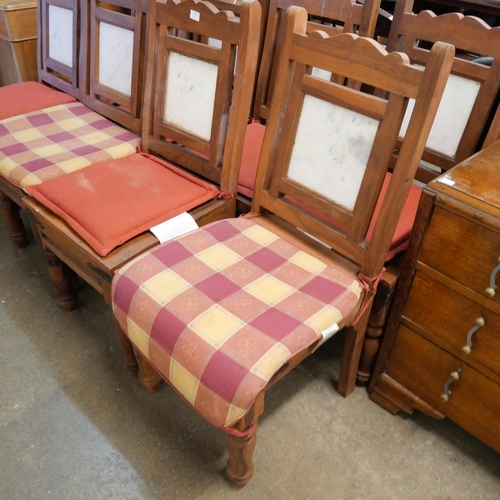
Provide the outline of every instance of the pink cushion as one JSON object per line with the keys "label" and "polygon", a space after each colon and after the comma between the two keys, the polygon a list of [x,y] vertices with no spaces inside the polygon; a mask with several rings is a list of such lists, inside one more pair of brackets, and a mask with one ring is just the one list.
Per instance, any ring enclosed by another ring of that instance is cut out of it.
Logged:
{"label": "pink cushion", "polygon": [[0,88],[0,120],[20,115],[61,104],[65,104],[75,102],[75,98],[69,95],[51,88],[39,82],[21,82],[6,86]]}
{"label": "pink cushion", "polygon": [[251,122],[247,127],[243,149],[242,161],[239,178],[238,192],[252,199],[255,185],[255,180],[260,153],[266,128],[265,126],[255,122]]}
{"label": "pink cushion", "polygon": [[28,193],[68,223],[99,255],[105,256],[115,248],[153,226],[191,209],[216,196],[219,192],[217,188],[190,175],[170,164],[152,156],[139,153],[121,159],[105,162],[90,166],[78,171],[38,185],[27,188]]}
{"label": "pink cushion", "polygon": [[55,106],[10,118],[0,122],[0,174],[13,184],[20,187],[24,187],[37,184],[103,161],[120,158],[135,153],[136,149],[142,143],[139,136],[111,122],[82,104],[77,102]]}
{"label": "pink cushion", "polygon": [[113,280],[112,290],[113,312],[122,329],[158,371],[191,406],[209,422],[218,427],[227,427],[243,417],[272,376],[292,357],[321,339],[323,333],[355,310],[361,291],[357,278],[324,263],[251,220],[239,218],[215,222],[155,248],[121,268]]}
{"label": "pink cushion", "polygon": [[[247,128],[239,179],[238,192],[252,199],[255,186],[255,180],[260,152],[262,145],[266,126],[256,123],[251,123]],[[388,261],[407,248],[411,232],[414,222],[422,190],[417,185],[412,185],[392,240],[390,248],[386,260]],[[366,242],[369,242],[386,193],[391,178],[391,174],[387,172],[383,186],[366,238]]]}

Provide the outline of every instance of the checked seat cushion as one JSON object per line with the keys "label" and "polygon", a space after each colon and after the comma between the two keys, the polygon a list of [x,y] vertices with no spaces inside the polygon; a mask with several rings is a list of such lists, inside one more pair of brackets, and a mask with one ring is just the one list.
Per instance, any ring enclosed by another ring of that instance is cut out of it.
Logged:
{"label": "checked seat cushion", "polygon": [[127,264],[115,276],[112,287],[113,312],[120,326],[130,339],[169,384],[206,420],[217,427],[228,427],[244,416],[275,373],[292,357],[322,338],[322,333],[328,331],[356,308],[361,290],[356,278],[319,260],[252,220],[239,218],[215,222],[157,247]]}
{"label": "checked seat cushion", "polygon": [[19,187],[34,185],[103,161],[120,158],[133,154],[141,142],[139,136],[117,125],[78,102],[77,103],[63,104],[17,116],[0,121],[0,174]]}

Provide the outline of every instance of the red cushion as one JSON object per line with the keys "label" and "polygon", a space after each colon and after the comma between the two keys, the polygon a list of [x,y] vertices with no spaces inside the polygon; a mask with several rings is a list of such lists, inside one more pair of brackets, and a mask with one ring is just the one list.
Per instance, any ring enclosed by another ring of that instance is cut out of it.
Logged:
{"label": "red cushion", "polygon": [[[243,156],[239,179],[238,192],[252,199],[255,185],[255,180],[260,152],[262,145],[266,126],[256,123],[252,123],[247,128],[243,152]],[[418,186],[412,185],[401,216],[397,225],[386,260],[389,261],[408,247],[409,240],[416,214],[421,194],[421,190]],[[366,242],[369,242],[387,190],[391,176],[391,174],[387,172],[381,192],[366,238]],[[328,220],[333,221],[325,217]]]}
{"label": "red cushion", "polygon": [[153,226],[193,208],[215,197],[220,192],[217,188],[182,171],[176,167],[153,156],[138,153],[121,159],[102,162],[26,189],[32,196],[64,220],[101,256],[105,256],[115,248],[141,233],[148,230]]}
{"label": "red cushion", "polygon": [[[408,247],[409,240],[419,203],[422,190],[417,185],[412,185],[401,215],[394,233],[386,261],[390,260]],[[392,174],[387,172],[384,181],[365,240],[367,244],[369,243],[389,185]],[[332,224],[343,229],[347,229],[343,225],[332,219],[311,209],[302,203],[290,198],[294,202],[318,215]]]}
{"label": "red cushion", "polygon": [[242,160],[239,178],[238,192],[252,199],[255,184],[255,180],[260,153],[266,128],[265,126],[259,123],[253,122],[247,126],[243,150]]}
{"label": "red cushion", "polygon": [[22,82],[10,85],[4,87],[0,87],[0,120],[5,119],[62,104],[70,103],[77,101],[74,97],[59,91],[52,89],[41,83],[40,82]]}

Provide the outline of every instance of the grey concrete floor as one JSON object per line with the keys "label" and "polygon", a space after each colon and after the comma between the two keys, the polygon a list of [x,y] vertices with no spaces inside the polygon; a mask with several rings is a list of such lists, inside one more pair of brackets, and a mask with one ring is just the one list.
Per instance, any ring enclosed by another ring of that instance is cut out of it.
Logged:
{"label": "grey concrete floor", "polygon": [[86,284],[81,287],[81,308],[71,314],[60,311],[39,250],[33,242],[26,249],[16,250],[7,239],[4,227],[0,227],[0,500],[29,499],[224,499],[500,499],[500,455],[448,420],[438,422],[421,414],[393,416],[369,400],[365,389],[359,388],[345,400],[334,391],[342,342],[341,334],[326,344],[268,393],[265,415],[261,418],[255,455],[256,470],[253,480],[241,490],[233,489],[224,479],[226,434],[208,425],[182,402],[164,383],[156,394],[147,394],[123,366],[111,312],[96,292]]}

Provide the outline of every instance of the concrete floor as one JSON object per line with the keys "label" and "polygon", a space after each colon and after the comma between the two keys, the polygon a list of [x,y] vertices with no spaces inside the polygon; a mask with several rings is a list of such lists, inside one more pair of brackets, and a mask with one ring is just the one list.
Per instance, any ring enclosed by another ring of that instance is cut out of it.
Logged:
{"label": "concrete floor", "polygon": [[333,383],[338,375],[341,336],[330,341],[268,393],[266,411],[260,422],[255,458],[256,468],[253,480],[240,491],[226,484],[223,474],[226,458],[225,433],[209,426],[180,400],[164,383],[156,394],[147,394],[123,367],[111,313],[98,294],[87,285],[81,287],[81,308],[70,314],[60,311],[39,250],[33,243],[19,251],[8,242],[4,228],[0,225],[0,500],[29,499],[302,499],[500,499],[500,455],[451,422],[433,420],[421,414],[392,416],[369,400],[365,389],[359,388],[346,400],[335,392]]}

